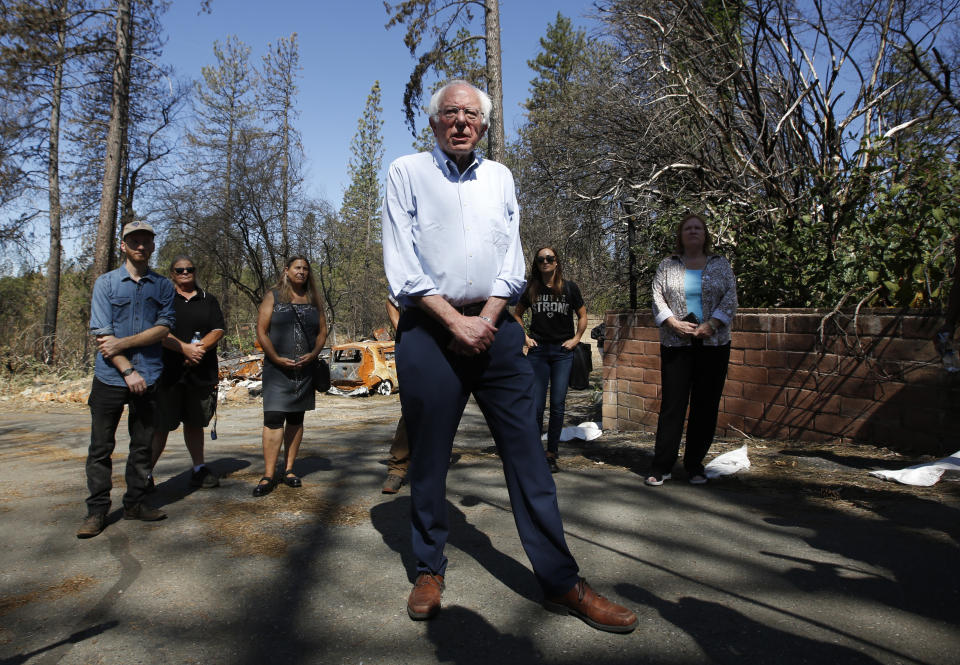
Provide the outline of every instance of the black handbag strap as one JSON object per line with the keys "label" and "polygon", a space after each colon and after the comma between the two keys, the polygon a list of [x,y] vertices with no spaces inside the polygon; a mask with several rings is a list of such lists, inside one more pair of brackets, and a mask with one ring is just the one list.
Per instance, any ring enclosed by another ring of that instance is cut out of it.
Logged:
{"label": "black handbag strap", "polygon": [[[289,303],[291,304],[291,308],[296,318],[297,322],[301,329],[304,335],[305,339],[309,339],[309,336],[306,330],[301,316],[297,308],[294,303]],[[276,301],[276,291],[274,291],[274,296]]]}

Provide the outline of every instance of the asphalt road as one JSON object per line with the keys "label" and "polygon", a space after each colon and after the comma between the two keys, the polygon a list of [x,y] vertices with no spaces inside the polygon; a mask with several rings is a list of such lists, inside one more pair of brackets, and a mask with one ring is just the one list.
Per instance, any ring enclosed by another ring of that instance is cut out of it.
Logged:
{"label": "asphalt road", "polygon": [[[307,415],[299,491],[283,487],[257,500],[249,493],[261,473],[259,405],[221,408],[217,441],[208,442],[208,461],[225,479],[217,490],[189,488],[189,458],[176,432],[157,470],[160,484],[155,500],[170,516],[159,524],[118,520],[126,435],[122,422],[115,464],[112,522],[98,538],[79,540],[73,535],[85,513],[84,463],[90,420],[84,408],[59,407],[43,412],[3,407],[0,423],[0,663],[146,663],[515,664],[758,663],[960,663],[960,504],[955,499],[887,492],[880,481],[870,502],[835,508],[803,490],[763,493],[724,480],[699,488],[674,480],[657,489],[644,487],[638,470],[597,459],[555,475],[569,544],[588,580],[598,591],[636,610],[641,626],[630,635],[611,635],[541,609],[539,591],[517,538],[499,465],[481,417],[471,403],[458,437],[447,490],[453,526],[447,552],[450,559],[443,611],[433,622],[412,622],[404,611],[414,563],[409,555],[408,490],[392,497],[379,494],[386,452],[399,411],[397,396],[352,399],[323,396],[318,410]],[[631,444],[641,458],[651,453],[649,440]]]}

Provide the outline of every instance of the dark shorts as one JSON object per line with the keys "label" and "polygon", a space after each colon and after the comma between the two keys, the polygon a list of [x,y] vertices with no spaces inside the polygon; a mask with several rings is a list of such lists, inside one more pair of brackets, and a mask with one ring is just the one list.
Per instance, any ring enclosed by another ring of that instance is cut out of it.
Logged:
{"label": "dark shorts", "polygon": [[160,388],[158,401],[159,427],[165,427],[167,431],[173,431],[182,423],[189,426],[200,427],[207,427],[216,409],[218,386],[196,386],[176,383],[172,385]]}

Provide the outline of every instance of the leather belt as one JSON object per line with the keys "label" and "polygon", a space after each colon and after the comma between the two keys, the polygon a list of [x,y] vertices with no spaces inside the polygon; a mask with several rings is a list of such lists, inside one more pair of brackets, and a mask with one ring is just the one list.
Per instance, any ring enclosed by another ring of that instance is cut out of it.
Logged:
{"label": "leather belt", "polygon": [[481,301],[477,302],[453,307],[464,316],[478,316],[486,303],[486,301]]}

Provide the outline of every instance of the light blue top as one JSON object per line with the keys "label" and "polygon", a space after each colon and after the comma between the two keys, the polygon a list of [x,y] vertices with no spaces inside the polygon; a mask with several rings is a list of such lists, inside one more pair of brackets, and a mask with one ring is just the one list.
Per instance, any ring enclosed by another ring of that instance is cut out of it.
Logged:
{"label": "light blue top", "polygon": [[[170,280],[150,270],[136,282],[132,278],[124,265],[97,278],[92,295],[90,329],[92,335],[111,335],[121,338],[134,335],[159,325],[173,328],[175,322],[174,301],[174,288]],[[150,345],[128,349],[124,353],[148,385],[154,384],[162,375],[163,363],[161,342]],[[95,378],[109,385],[126,387],[126,382],[116,367],[97,352],[95,360]]]}
{"label": "light blue top", "polygon": [[519,213],[512,174],[506,167],[496,162],[476,157],[462,174],[450,158],[435,145],[433,151],[400,157],[390,165],[386,181],[382,230],[384,266],[391,292],[403,306],[411,305],[410,296],[441,295],[454,306],[482,301],[492,296],[502,297],[514,304],[525,286],[524,263],[519,234]]}
{"label": "light blue top", "polygon": [[699,322],[703,322],[702,299],[702,270],[697,270],[685,269],[684,278],[684,288],[687,311],[695,314]]}

